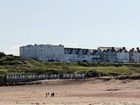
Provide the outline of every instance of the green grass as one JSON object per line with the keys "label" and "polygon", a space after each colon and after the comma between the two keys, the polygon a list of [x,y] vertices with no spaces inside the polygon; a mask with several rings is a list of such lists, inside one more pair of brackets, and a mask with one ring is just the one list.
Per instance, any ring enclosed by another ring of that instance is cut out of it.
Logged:
{"label": "green grass", "polygon": [[140,74],[140,63],[105,63],[97,63],[77,62],[78,63],[72,62],[73,63],[67,62],[47,62],[39,61],[32,59],[22,59],[18,57],[12,56],[5,56],[0,58],[0,74],[2,75],[4,74],[16,72],[17,73],[27,73],[40,72],[57,73],[85,73],[89,75],[91,74],[94,75],[129,75]]}

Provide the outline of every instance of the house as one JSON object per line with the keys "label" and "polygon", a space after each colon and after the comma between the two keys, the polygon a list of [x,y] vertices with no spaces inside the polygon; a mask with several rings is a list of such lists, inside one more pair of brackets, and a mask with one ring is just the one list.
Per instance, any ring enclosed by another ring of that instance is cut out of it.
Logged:
{"label": "house", "polygon": [[134,55],[135,57],[135,52],[136,52],[134,48],[133,48],[129,50],[129,60],[130,62],[134,62],[135,60],[133,59],[135,59]]}
{"label": "house", "polygon": [[99,47],[98,50],[100,54],[101,58],[102,61],[105,62],[117,62],[117,51],[121,49],[120,47]]}
{"label": "house", "polygon": [[110,49],[110,47],[98,47],[98,49],[97,49],[101,58],[101,61],[106,62],[107,60],[107,51],[106,53],[107,49]]}
{"label": "house", "polygon": [[78,52],[79,54],[80,49],[70,48],[64,48],[64,53],[65,57],[64,55],[64,61],[69,62],[74,62],[75,60],[75,62],[80,60],[80,57],[78,57]]}
{"label": "house", "polygon": [[92,62],[96,62],[101,61],[101,57],[98,51],[99,50],[95,50],[95,48],[92,52]]}
{"label": "house", "polygon": [[132,62],[139,63],[140,61],[140,50],[137,46],[136,51],[133,47],[129,52],[130,62]]}
{"label": "house", "polygon": [[88,62],[92,62],[92,52],[88,49],[74,48],[64,48],[64,61],[69,62],[80,62],[84,61]]}
{"label": "house", "polygon": [[117,60],[117,55],[116,51],[114,47],[111,48],[106,51],[107,53],[107,61],[110,62],[116,62]]}
{"label": "house", "polygon": [[117,51],[117,62],[129,62],[129,53],[124,46],[123,48]]}

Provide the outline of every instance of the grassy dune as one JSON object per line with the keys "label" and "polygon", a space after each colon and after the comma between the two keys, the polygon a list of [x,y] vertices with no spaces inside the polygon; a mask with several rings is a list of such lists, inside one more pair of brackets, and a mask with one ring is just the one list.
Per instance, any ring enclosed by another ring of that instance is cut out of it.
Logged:
{"label": "grassy dune", "polygon": [[28,73],[39,72],[58,73],[85,73],[90,76],[107,75],[139,75],[140,73],[140,63],[124,63],[126,64],[120,63],[89,63],[85,62],[75,63],[57,62],[47,62],[39,61],[32,59],[21,59],[20,57],[12,56],[4,56],[0,58],[0,73],[1,75],[9,73],[14,73],[12,72],[19,73]]}

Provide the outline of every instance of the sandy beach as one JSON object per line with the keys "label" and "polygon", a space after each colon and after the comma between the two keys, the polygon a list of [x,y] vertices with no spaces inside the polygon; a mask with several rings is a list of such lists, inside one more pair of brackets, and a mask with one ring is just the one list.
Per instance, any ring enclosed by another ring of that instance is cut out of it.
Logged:
{"label": "sandy beach", "polygon": [[[84,80],[49,80],[41,81],[41,84],[31,85],[11,86],[4,86],[0,87],[0,105],[140,105],[140,80],[111,80],[107,81],[94,79],[88,79]],[[54,91],[55,96],[53,97],[52,98],[50,94],[53,93]],[[47,96],[46,93],[49,93]]]}

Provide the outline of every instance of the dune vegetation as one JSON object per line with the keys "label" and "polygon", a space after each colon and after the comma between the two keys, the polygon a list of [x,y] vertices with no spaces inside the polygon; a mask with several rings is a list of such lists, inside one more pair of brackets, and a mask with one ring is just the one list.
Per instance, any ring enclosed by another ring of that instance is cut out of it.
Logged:
{"label": "dune vegetation", "polygon": [[17,56],[9,55],[7,55],[0,53],[0,75],[2,75],[10,73],[42,73],[46,72],[52,74],[70,73],[84,73],[88,76],[106,76],[123,75],[139,75],[140,73],[140,63],[102,63],[97,62],[92,63],[84,62],[48,62],[40,61],[33,59],[23,59]]}

